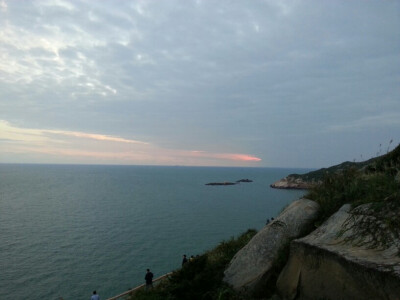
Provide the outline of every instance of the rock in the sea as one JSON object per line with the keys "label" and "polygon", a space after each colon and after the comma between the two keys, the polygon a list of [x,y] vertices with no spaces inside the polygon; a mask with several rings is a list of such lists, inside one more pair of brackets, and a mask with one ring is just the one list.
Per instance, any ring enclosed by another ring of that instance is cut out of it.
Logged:
{"label": "rock in the sea", "polygon": [[[367,246],[357,246],[345,241],[346,236],[354,235],[352,227],[358,218],[350,218],[350,205],[345,205],[321,226],[306,237],[292,241],[289,260],[279,277],[277,283],[278,292],[282,299],[396,299],[400,299],[400,258],[397,252],[400,240],[395,241],[391,247],[383,249],[372,249]],[[358,239],[369,239],[369,236],[362,237]],[[344,232],[342,228],[349,228],[350,230]]]}
{"label": "rock in the sea", "polygon": [[234,257],[227,268],[224,273],[224,281],[233,286],[234,289],[250,294],[257,294],[261,292],[269,280],[271,276],[273,265],[278,255],[280,248],[290,240],[308,232],[318,212],[319,206],[316,202],[306,199],[300,199],[290,204],[275,220],[271,222],[256,234],[247,245],[240,250]]}
{"label": "rock in the sea", "polygon": [[235,181],[238,183],[242,183],[240,182],[245,183],[249,183],[254,182],[252,180],[248,179],[242,179]]}
{"label": "rock in the sea", "polygon": [[210,182],[212,183],[208,183],[204,185],[219,186],[224,185],[222,186],[230,185],[234,185],[237,183],[231,182]]}

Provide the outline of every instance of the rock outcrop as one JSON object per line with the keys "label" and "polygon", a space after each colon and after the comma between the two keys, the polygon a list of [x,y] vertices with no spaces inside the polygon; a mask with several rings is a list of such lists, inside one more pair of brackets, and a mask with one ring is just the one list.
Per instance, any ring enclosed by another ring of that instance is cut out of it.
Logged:
{"label": "rock outcrop", "polygon": [[242,179],[235,181],[238,183],[242,183],[240,182],[245,183],[249,183],[253,182],[253,180],[247,179]]}
{"label": "rock outcrop", "polygon": [[[350,218],[350,205],[345,205],[322,225],[306,237],[292,241],[289,260],[279,277],[277,283],[277,289],[282,299],[394,299],[400,299],[400,259],[398,252],[400,243],[398,239],[388,248],[382,249],[371,249],[367,246],[355,246],[351,243],[345,242],[346,237],[354,236],[353,227],[358,218]],[[363,239],[368,242],[369,236],[358,236],[358,243]],[[350,229],[343,232],[343,228]]]}
{"label": "rock outcrop", "polygon": [[281,179],[270,185],[270,187],[280,189],[309,189],[316,185],[312,182],[305,181],[301,178],[288,176],[282,179]]}
{"label": "rock outcrop", "polygon": [[263,290],[271,277],[271,270],[282,246],[286,244],[292,239],[300,236],[310,230],[310,228],[318,212],[319,206],[316,202],[306,199],[300,199],[292,203],[274,220],[257,233],[249,243],[236,254],[225,271],[224,276],[224,281],[233,286],[234,289],[250,294],[257,294]]}
{"label": "rock outcrop", "polygon": [[232,182],[210,182],[212,183],[208,183],[204,185],[219,186],[234,185],[238,183]]}

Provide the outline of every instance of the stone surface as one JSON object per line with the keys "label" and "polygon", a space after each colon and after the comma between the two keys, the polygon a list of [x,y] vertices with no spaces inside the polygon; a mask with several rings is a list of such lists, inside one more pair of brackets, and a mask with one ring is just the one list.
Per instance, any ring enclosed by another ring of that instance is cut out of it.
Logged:
{"label": "stone surface", "polygon": [[312,188],[315,184],[310,182],[305,181],[300,178],[296,178],[288,176],[282,179],[281,179],[270,185],[270,187],[280,189],[308,189]]}
{"label": "stone surface", "polygon": [[246,292],[251,294],[261,289],[268,281],[273,264],[278,255],[279,249],[289,241],[309,231],[320,207],[316,202],[306,199],[300,199],[292,203],[273,221],[267,225],[255,235],[251,241],[236,254],[225,271],[224,276],[224,281],[232,285],[234,289]]}
{"label": "stone surface", "polygon": [[[282,299],[394,299],[400,299],[400,258],[397,254],[397,242],[387,249],[369,249],[365,247],[356,246],[344,242],[344,238],[353,232],[350,231],[340,237],[338,233],[343,230],[342,226],[350,216],[350,205],[345,205],[314,232],[303,238],[292,241],[289,260],[279,277],[277,283],[277,290]],[[363,239],[368,239],[368,237],[359,237]]]}

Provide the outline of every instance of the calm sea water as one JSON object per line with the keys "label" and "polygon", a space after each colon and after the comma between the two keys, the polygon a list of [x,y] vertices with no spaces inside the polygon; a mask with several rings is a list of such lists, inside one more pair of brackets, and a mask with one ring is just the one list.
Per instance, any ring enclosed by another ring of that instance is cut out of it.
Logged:
{"label": "calm sea water", "polygon": [[[300,173],[308,171],[303,169],[180,167],[128,166],[29,165],[0,165],[0,299],[37,299],[54,300],[62,297],[66,300],[88,299],[95,288],[103,300],[143,283],[146,268],[150,268],[156,277],[180,267],[182,254],[193,255],[200,254],[232,236],[236,236],[250,228],[261,229],[268,218],[276,216],[284,206],[301,196],[303,192],[271,189],[269,184],[291,173]],[[253,179],[253,183],[243,183],[232,186],[205,186],[207,182],[235,181],[243,178]]]}

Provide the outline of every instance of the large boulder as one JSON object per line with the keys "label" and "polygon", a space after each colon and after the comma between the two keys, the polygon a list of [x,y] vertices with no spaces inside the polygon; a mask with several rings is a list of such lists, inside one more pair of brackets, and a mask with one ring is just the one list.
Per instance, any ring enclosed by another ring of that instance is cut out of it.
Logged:
{"label": "large boulder", "polygon": [[224,281],[233,286],[234,289],[245,292],[249,294],[257,294],[262,291],[270,279],[274,263],[279,254],[279,250],[292,239],[311,231],[313,221],[317,215],[319,206],[316,202],[306,199],[300,199],[292,203],[273,221],[268,224],[253,237],[250,242],[237,253],[232,260],[224,273]]}
{"label": "large boulder", "polygon": [[[306,237],[292,241],[289,260],[279,276],[277,283],[277,290],[282,299],[391,299],[400,299],[400,259],[398,252],[400,241],[395,239],[389,247],[370,248],[371,236],[359,236],[354,230],[356,222],[360,221],[361,215],[352,215],[350,205],[345,205],[337,213],[332,216],[320,227]],[[353,242],[349,241],[348,237],[356,238]]]}

